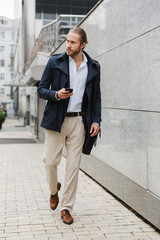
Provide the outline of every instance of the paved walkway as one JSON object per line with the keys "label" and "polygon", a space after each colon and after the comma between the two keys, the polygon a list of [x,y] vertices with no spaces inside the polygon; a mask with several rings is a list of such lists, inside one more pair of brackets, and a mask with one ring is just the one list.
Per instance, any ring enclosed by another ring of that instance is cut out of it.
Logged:
{"label": "paved walkway", "polygon": [[[124,240],[155,240],[160,239],[160,234],[155,231],[151,226],[145,223],[126,208],[112,196],[96,183],[82,172],[80,172],[76,203],[72,214],[75,222],[71,225],[64,225],[60,217],[59,207],[54,211],[50,210],[49,205],[49,194],[44,167],[42,162],[43,148],[43,144],[35,143],[29,144],[16,144],[16,142],[9,145],[6,141],[5,144],[0,143],[0,240],[57,240],[61,239],[66,240]],[[0,132],[0,138],[7,137],[15,138],[35,138],[23,124],[14,120],[7,120],[3,126],[3,128]],[[59,168],[60,181],[63,187],[63,182],[65,159],[63,158]],[[21,127],[13,127],[13,125],[21,125]],[[61,190],[60,192],[60,200],[61,198]]]}

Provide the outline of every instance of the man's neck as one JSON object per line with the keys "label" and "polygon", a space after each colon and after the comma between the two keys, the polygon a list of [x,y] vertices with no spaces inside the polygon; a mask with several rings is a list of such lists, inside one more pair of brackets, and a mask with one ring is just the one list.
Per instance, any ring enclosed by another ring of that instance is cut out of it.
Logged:
{"label": "man's neck", "polygon": [[83,52],[80,52],[80,53],[72,57],[76,63],[82,62],[84,58],[83,56]]}

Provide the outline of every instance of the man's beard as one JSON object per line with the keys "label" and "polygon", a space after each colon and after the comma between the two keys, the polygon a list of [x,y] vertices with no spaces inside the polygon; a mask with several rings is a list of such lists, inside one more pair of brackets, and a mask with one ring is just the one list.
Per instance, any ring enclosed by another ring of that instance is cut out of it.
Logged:
{"label": "man's beard", "polygon": [[[71,53],[68,53],[66,54],[70,56],[73,57],[79,54],[81,50],[80,46],[77,50],[73,51],[71,49]],[[68,50],[70,50],[69,48]]]}

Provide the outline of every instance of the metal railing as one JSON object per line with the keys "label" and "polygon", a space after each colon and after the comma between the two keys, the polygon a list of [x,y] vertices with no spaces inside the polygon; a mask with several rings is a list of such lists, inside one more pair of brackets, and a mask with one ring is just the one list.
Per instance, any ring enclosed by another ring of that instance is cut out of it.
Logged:
{"label": "metal railing", "polygon": [[36,53],[39,51],[47,52],[49,53],[53,52],[66,37],[70,29],[78,25],[82,20],[85,16],[86,15],[60,15],[57,19],[48,24],[44,26],[43,27],[35,43],[35,45],[32,51],[31,55],[27,61],[25,65],[25,70],[27,70],[29,66],[35,57]]}

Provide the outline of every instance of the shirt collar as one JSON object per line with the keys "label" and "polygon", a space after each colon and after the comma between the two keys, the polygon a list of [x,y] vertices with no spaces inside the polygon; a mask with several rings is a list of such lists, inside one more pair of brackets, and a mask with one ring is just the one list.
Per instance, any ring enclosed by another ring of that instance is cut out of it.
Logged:
{"label": "shirt collar", "polygon": [[[88,60],[85,54],[82,52],[83,56],[83,61],[85,64],[89,61]],[[73,58],[70,56],[69,57],[69,61],[71,61],[75,62]]]}
{"label": "shirt collar", "polygon": [[88,61],[88,60],[85,54],[83,52],[83,58],[84,58],[83,60],[86,64]]}

